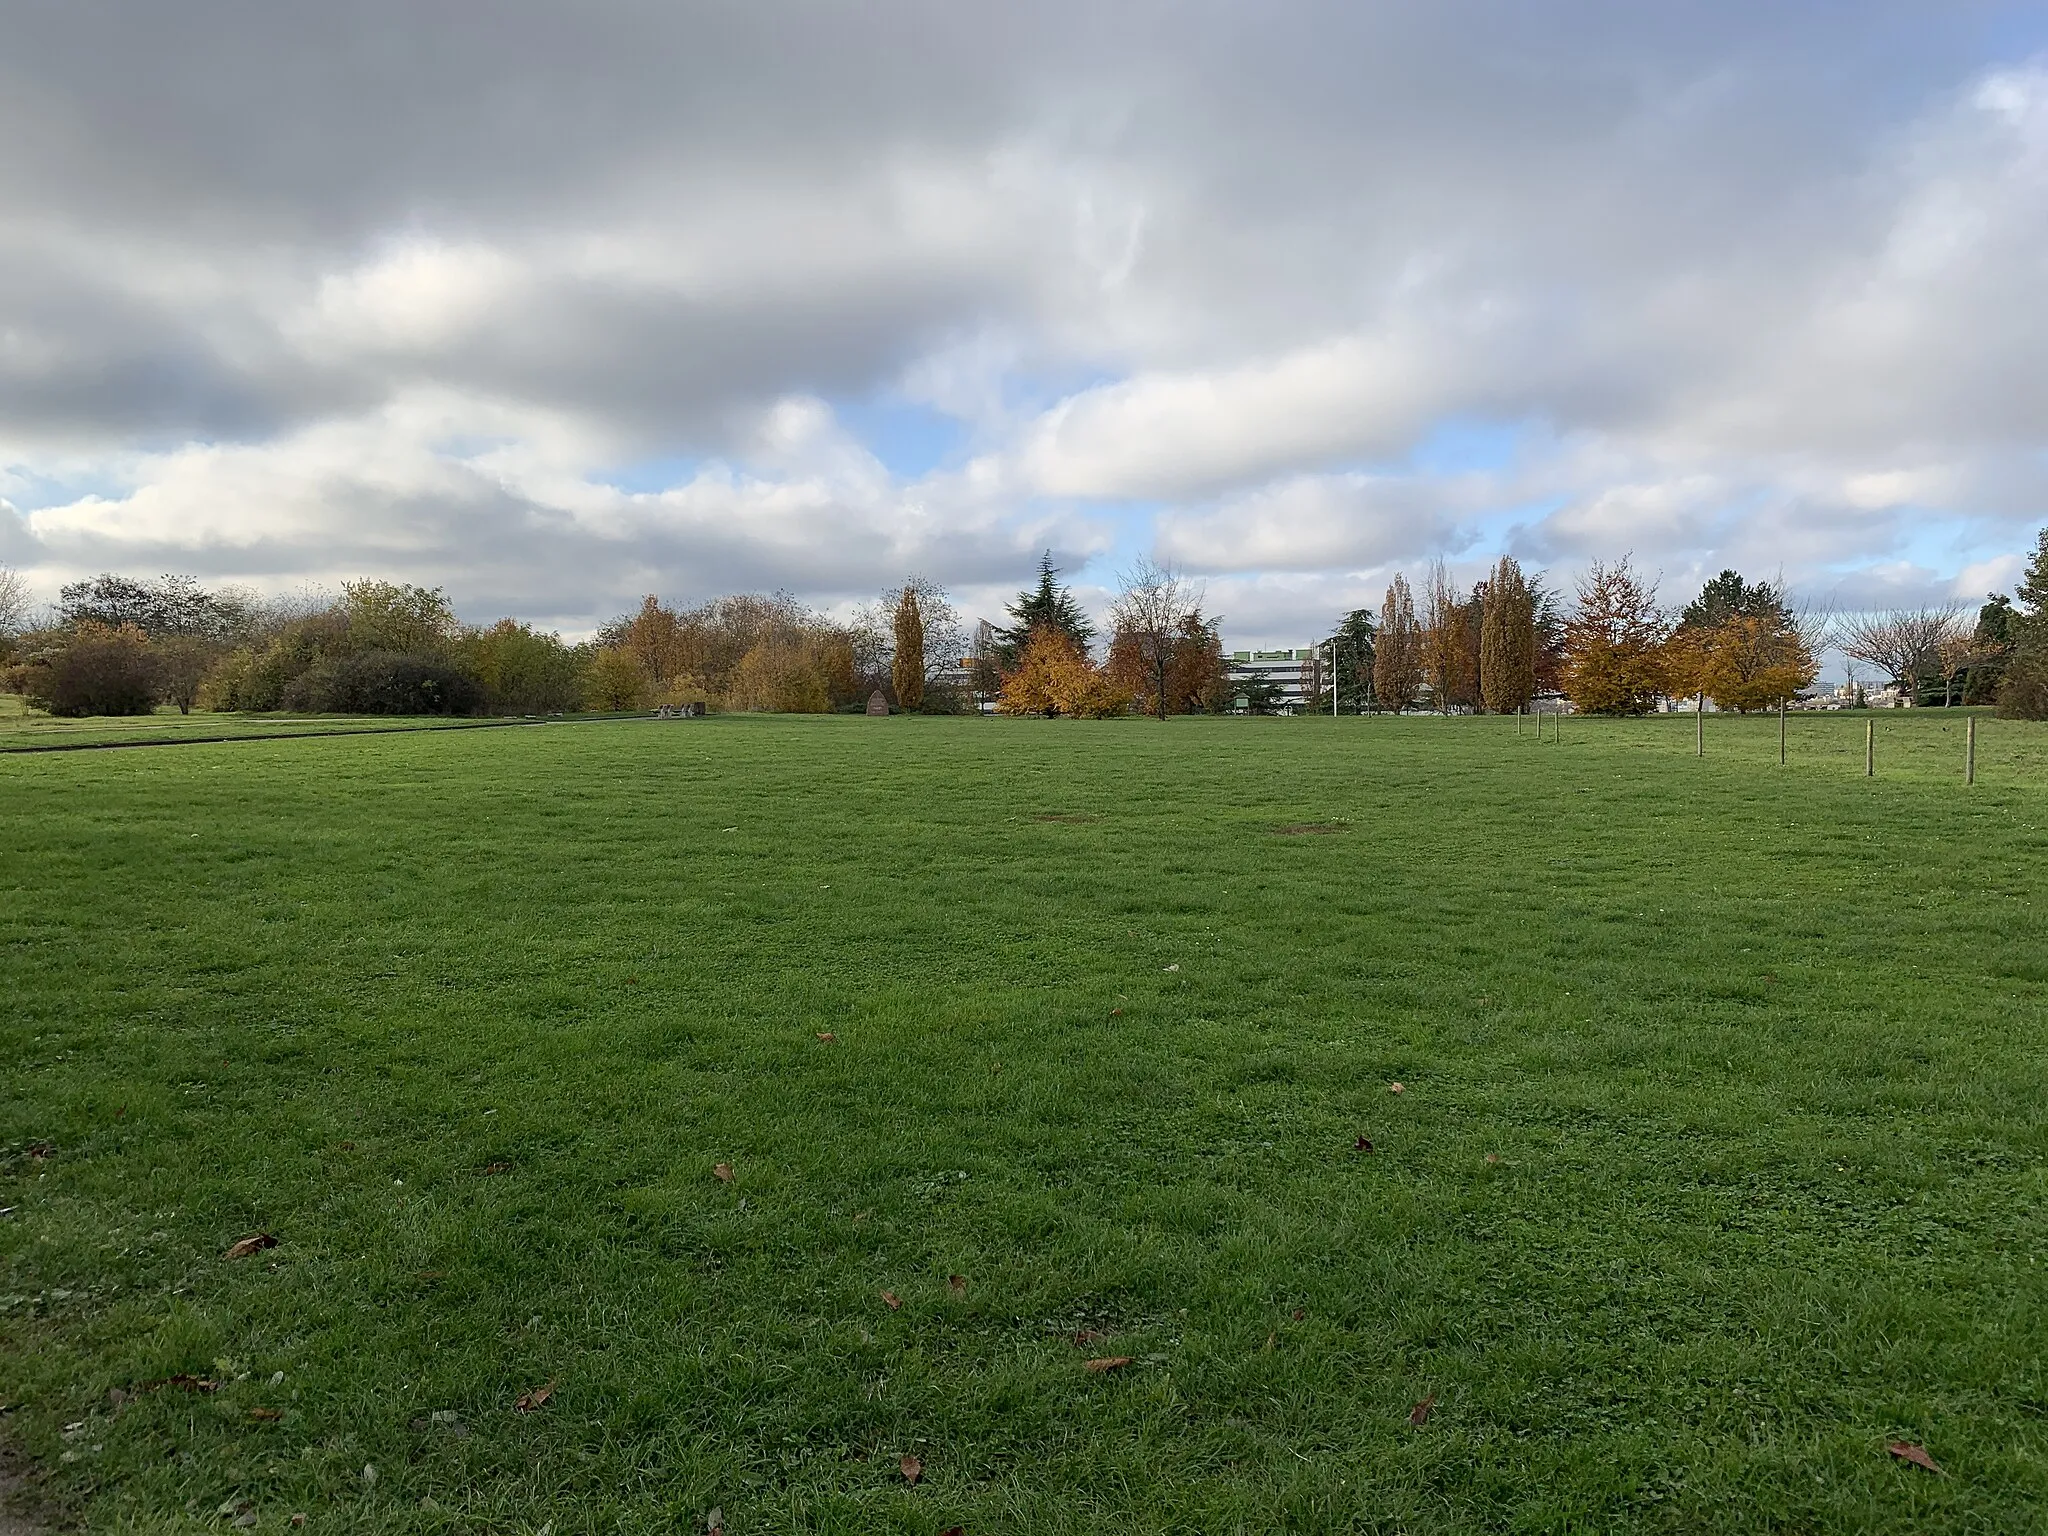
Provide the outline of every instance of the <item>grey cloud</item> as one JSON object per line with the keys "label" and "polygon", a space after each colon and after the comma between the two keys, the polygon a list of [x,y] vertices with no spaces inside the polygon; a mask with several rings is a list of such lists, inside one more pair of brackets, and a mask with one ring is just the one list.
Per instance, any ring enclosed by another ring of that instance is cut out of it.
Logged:
{"label": "grey cloud", "polygon": [[[1157,497],[1160,547],[1268,594],[1253,573],[1365,568],[1480,537],[1517,488],[1565,505],[1509,535],[1551,561],[1636,546],[1681,563],[1781,558],[1817,571],[1899,558],[1920,516],[1990,537],[2031,512],[2047,404],[2048,82],[2024,64],[2048,38],[2035,5],[1864,0],[1382,4],[1054,3],[494,4],[1,0],[0,471],[34,478],[58,454],[182,474],[179,508],[234,503],[221,527],[146,507],[91,534],[93,559],[297,577],[411,557],[486,605],[588,613],[643,581],[865,591],[885,563],[909,558],[996,585],[1027,567],[1039,495],[1079,509],[1064,549],[1085,557],[1091,501]],[[980,486],[892,486],[794,544],[763,501],[711,529],[602,531],[570,509],[574,483],[623,455],[742,455],[758,421],[786,398],[871,394],[942,377],[982,337],[992,374],[927,390],[975,417]],[[533,464],[479,490],[339,479],[315,461],[321,429],[359,430],[365,457],[415,452],[422,434],[394,424],[429,396],[450,437],[508,435]],[[1401,458],[1442,419],[1537,423],[1553,434],[1547,462],[1504,473],[1500,500],[1474,501],[1455,471],[1410,474]],[[259,473],[233,457],[176,467],[143,451],[187,441],[271,449]],[[33,545],[39,566],[84,558],[78,531]],[[959,516],[921,524],[907,507],[929,493]],[[296,526],[277,505],[349,511]]]}

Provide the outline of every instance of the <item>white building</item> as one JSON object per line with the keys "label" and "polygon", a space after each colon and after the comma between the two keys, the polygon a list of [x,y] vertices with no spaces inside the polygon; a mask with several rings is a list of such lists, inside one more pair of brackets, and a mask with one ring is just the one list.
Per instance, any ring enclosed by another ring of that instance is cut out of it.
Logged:
{"label": "white building", "polygon": [[1306,701],[1307,692],[1303,685],[1304,665],[1313,663],[1317,653],[1315,646],[1267,650],[1239,650],[1226,653],[1232,678],[1236,681],[1260,680],[1272,683],[1279,691],[1276,707],[1291,712],[1299,711]]}

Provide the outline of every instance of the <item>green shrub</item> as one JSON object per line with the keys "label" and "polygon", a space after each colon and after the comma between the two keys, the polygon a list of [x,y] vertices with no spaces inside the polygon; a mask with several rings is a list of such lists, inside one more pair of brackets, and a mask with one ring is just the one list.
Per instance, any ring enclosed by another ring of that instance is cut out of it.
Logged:
{"label": "green shrub", "polygon": [[402,715],[466,715],[480,713],[485,699],[481,685],[449,661],[439,657],[377,651],[355,656],[324,658],[289,683],[283,690],[283,708],[301,712]]}

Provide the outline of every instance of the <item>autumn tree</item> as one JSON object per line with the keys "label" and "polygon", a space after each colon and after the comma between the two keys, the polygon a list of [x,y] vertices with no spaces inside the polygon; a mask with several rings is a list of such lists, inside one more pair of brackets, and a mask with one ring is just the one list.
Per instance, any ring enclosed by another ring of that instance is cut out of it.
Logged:
{"label": "autumn tree", "polygon": [[1652,710],[1665,687],[1663,647],[1669,628],[1657,600],[1655,582],[1641,577],[1627,556],[1612,565],[1597,561],[1577,584],[1575,608],[1565,624],[1563,690],[1579,710],[1593,713],[1640,714]]}
{"label": "autumn tree", "polygon": [[1664,650],[1666,685],[1670,690],[1712,699],[1722,708],[1743,712],[1783,704],[1799,694],[1818,674],[1818,639],[1788,605],[1781,588],[1769,582],[1749,582],[1734,570],[1722,570],[1682,611]]}
{"label": "autumn tree", "polygon": [[[1162,721],[1184,704],[1189,691],[1205,696],[1221,658],[1220,642],[1201,618],[1202,590],[1169,566],[1144,559],[1119,576],[1119,592],[1111,608],[1112,642],[1107,670],[1112,678],[1132,688],[1143,709]],[[1205,674],[1198,678],[1187,675],[1192,667]]]}
{"label": "autumn tree", "polygon": [[2000,713],[2017,718],[2048,719],[2048,528],[2041,530],[2035,552],[2015,591],[2016,609],[2009,622],[2011,651],[1999,697]]}
{"label": "autumn tree", "polygon": [[894,650],[891,667],[892,682],[899,707],[907,711],[916,711],[923,702],[925,686],[925,629],[915,588],[907,583],[901,590],[893,616]]}
{"label": "autumn tree", "polygon": [[1469,657],[1468,622],[1465,598],[1451,580],[1444,560],[1433,561],[1426,581],[1421,621],[1424,674],[1430,691],[1432,708],[1445,714],[1475,691],[1471,686],[1475,658]]}
{"label": "autumn tree", "polygon": [[1045,717],[1105,718],[1124,713],[1132,701],[1131,694],[1093,665],[1084,648],[1066,630],[1048,624],[1034,631],[1023,645],[1016,668],[1005,675],[998,711],[1011,715],[1041,715]]}
{"label": "autumn tree", "polygon": [[620,646],[600,646],[592,656],[585,678],[585,696],[589,707],[601,711],[626,711],[641,707],[650,682],[640,662],[630,649]]}
{"label": "autumn tree", "polygon": [[1411,707],[1418,699],[1423,678],[1421,633],[1411,590],[1405,576],[1397,573],[1389,586],[1381,610],[1373,664],[1373,685],[1380,707],[1399,713]]}
{"label": "autumn tree", "polygon": [[726,703],[733,710],[784,713],[825,713],[831,708],[826,678],[815,646],[796,634],[768,634],[748,652],[735,670]]}
{"label": "autumn tree", "polygon": [[1496,564],[1484,587],[1480,652],[1480,674],[1483,706],[1499,714],[1520,710],[1533,699],[1536,689],[1537,638],[1536,621],[1536,596],[1517,561],[1505,555]]}
{"label": "autumn tree", "polygon": [[1818,662],[1790,617],[1737,612],[1709,625],[1680,626],[1667,643],[1665,657],[1666,686],[1674,691],[1712,698],[1720,707],[1742,712],[1782,705],[1797,696],[1818,674]]}

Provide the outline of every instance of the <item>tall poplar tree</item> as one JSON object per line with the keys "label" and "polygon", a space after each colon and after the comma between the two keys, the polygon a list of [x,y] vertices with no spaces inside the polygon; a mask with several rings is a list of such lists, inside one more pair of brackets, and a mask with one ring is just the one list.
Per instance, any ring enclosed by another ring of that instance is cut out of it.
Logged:
{"label": "tall poplar tree", "polygon": [[1533,699],[1536,685],[1536,597],[1517,561],[1509,556],[1500,558],[1485,586],[1481,641],[1481,681],[1484,707],[1496,713],[1506,713],[1522,708]]}
{"label": "tall poplar tree", "polygon": [[1373,681],[1380,708],[1401,712],[1414,705],[1419,695],[1422,670],[1420,636],[1412,592],[1404,575],[1396,574],[1385,595],[1374,650]]}
{"label": "tall poplar tree", "polygon": [[925,628],[917,591],[913,585],[906,584],[899,597],[893,617],[894,651],[891,667],[891,678],[900,708],[906,711],[915,711],[922,705],[925,691]]}

